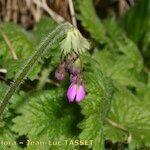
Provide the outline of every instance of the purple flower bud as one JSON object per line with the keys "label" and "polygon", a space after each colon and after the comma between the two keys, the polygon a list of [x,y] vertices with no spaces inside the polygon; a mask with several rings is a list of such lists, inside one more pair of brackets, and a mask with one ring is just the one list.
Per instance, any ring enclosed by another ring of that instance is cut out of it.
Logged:
{"label": "purple flower bud", "polygon": [[61,72],[57,69],[55,73],[55,78],[58,80],[64,80],[65,76],[66,75],[62,72]]}
{"label": "purple flower bud", "polygon": [[85,89],[83,85],[80,85],[73,83],[69,86],[67,93],[67,95],[69,102],[73,102],[74,101],[78,102],[82,101],[85,97]]}
{"label": "purple flower bud", "polygon": [[73,67],[70,69],[70,73],[74,75],[74,76],[80,73],[81,73],[81,69],[79,68]]}
{"label": "purple flower bud", "polygon": [[55,73],[55,78],[58,80],[64,80],[66,72],[65,69],[65,62],[63,62],[60,64],[59,65]]}
{"label": "purple flower bud", "polygon": [[76,75],[72,75],[71,73],[70,78],[70,82],[73,83],[77,83],[77,76]]}
{"label": "purple flower bud", "polygon": [[81,73],[81,62],[79,58],[72,64],[72,66],[69,71],[70,71],[71,74],[76,75],[80,73]]}

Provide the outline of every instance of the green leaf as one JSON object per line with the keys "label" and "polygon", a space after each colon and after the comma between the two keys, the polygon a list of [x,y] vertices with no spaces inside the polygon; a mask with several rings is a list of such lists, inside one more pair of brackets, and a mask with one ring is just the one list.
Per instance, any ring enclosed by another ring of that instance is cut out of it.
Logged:
{"label": "green leaf", "polygon": [[37,24],[35,25],[33,33],[35,33],[33,34],[39,38],[39,40],[43,38],[46,34],[53,30],[56,26],[56,24],[53,19],[47,16],[43,16]]}
{"label": "green leaf", "polygon": [[[4,23],[1,25],[1,29],[7,37],[11,43],[12,46],[18,58],[18,60],[14,60],[11,54],[10,50],[1,34],[0,37],[0,45],[1,53],[0,51],[1,62],[1,66],[6,69],[7,69],[7,78],[12,79],[15,75],[20,69],[23,65],[23,64],[30,56],[34,49],[35,45],[35,43],[33,35],[23,29],[17,25],[12,23]],[[39,64],[37,64],[29,75],[30,80],[31,79],[33,79],[36,77],[40,70],[41,65]]]}
{"label": "green leaf", "polygon": [[[117,82],[121,83],[122,85],[129,86],[137,87],[141,86],[141,83],[139,79],[139,73],[135,70],[137,66],[138,65],[134,65],[133,61],[125,55],[120,55],[116,53],[108,51],[109,50],[104,49],[103,51],[98,51],[93,55],[94,59],[98,61],[100,65],[100,67],[103,73],[115,80]],[[138,58],[137,61],[139,61]]]}
{"label": "green leaf", "polygon": [[[86,97],[84,101],[80,103],[80,105],[82,109],[82,113],[85,117],[85,118],[79,125],[79,126],[82,130],[82,131],[79,137],[82,139],[94,140],[93,141],[93,145],[89,145],[89,148],[93,147],[93,150],[102,150],[104,149],[103,132],[103,122],[109,110],[111,100],[113,91],[112,82],[102,74],[100,70],[99,65],[95,63],[91,63],[94,67],[89,71],[87,70],[87,71],[84,75],[86,83],[86,89],[87,93]],[[91,67],[90,64],[87,64],[88,68],[86,69],[90,68]],[[90,58],[90,60],[91,61],[87,60],[89,62],[93,62]]]}
{"label": "green leaf", "polygon": [[[10,112],[6,112],[8,113],[6,114],[4,119],[2,119],[4,120],[0,119],[0,149],[3,150],[8,150],[12,149],[19,150],[19,149],[16,142],[16,135],[11,131],[12,125],[9,118],[12,118],[9,116],[11,116]],[[5,84],[1,83],[0,84],[0,97],[2,97],[7,88],[7,86]]]}
{"label": "green leaf", "polygon": [[143,66],[143,59],[141,53],[140,53],[138,48],[136,44],[126,36],[124,32],[119,26],[117,22],[113,17],[112,19],[105,20],[105,26],[107,30],[107,33],[110,38],[109,40],[110,40],[106,47],[109,51],[112,51],[117,53],[121,55],[125,55],[133,64],[131,65],[134,65],[135,69],[139,72],[142,70]]}
{"label": "green leaf", "polygon": [[122,21],[122,25],[126,31],[128,36],[134,41],[137,43],[141,40],[142,40],[144,36],[150,28],[150,16],[149,18],[150,10],[150,1],[144,0],[137,0],[135,7],[129,10],[127,14],[123,17]]}
{"label": "green leaf", "polygon": [[144,55],[144,59],[147,66],[149,66],[150,64],[149,58],[150,56],[150,50],[149,52],[150,46],[150,31],[147,31],[143,39],[142,44],[142,54]]}
{"label": "green leaf", "polygon": [[[65,149],[72,150],[76,149],[74,145],[65,145],[64,139],[65,140],[74,139],[78,133],[78,129],[76,127],[76,123],[78,122],[77,118],[79,119],[80,117],[77,105],[69,105],[64,96],[64,91],[61,90],[57,91],[52,90],[52,91],[48,91],[35,92],[29,96],[20,97],[22,100],[27,102],[19,108],[17,112],[22,115],[17,116],[13,121],[14,122],[13,131],[17,132],[20,135],[26,135],[30,139],[28,140],[42,141],[47,142],[42,146],[41,144],[40,149]],[[50,140],[53,141],[57,141],[61,142],[61,146],[51,146],[46,143]],[[37,146],[28,146],[28,149],[32,149],[30,147],[33,149],[37,149]],[[17,109],[17,102],[15,105]]]}
{"label": "green leaf", "polygon": [[3,150],[8,150],[12,149],[19,150],[20,149],[21,150],[21,148],[18,147],[16,141],[16,136],[9,130],[11,129],[4,127],[6,128],[1,128],[0,126],[0,149]]}
{"label": "green leaf", "polygon": [[116,81],[126,86],[140,87],[141,85],[141,78],[140,73],[142,72],[143,66],[143,60],[141,54],[140,54],[138,49],[134,43],[126,37],[124,33],[122,33],[120,29],[116,23],[114,19],[109,20],[105,21],[106,29],[107,27],[107,32],[110,38],[110,42],[106,45],[102,51],[95,49],[95,53],[93,54],[93,58],[97,61],[99,62],[102,72]]}
{"label": "green leaf", "polygon": [[121,22],[121,26],[125,29],[126,33],[130,39],[131,38],[140,48],[140,52],[141,51],[145,59],[145,63],[146,65],[150,65],[149,56],[150,58],[150,50],[149,52],[150,44],[150,24],[150,15],[149,17],[150,11],[150,1],[144,0],[137,0],[135,6],[129,10],[126,14],[122,19]]}
{"label": "green leaf", "polygon": [[93,4],[92,0],[80,0],[76,1],[78,2],[78,8],[80,12],[80,14],[78,14],[79,21],[80,19],[82,24],[85,28],[85,30],[87,30],[90,34],[92,38],[96,40],[96,41],[100,43],[104,43],[108,40],[106,36],[106,32],[105,28],[100,20],[97,15]]}
{"label": "green leaf", "polygon": [[[130,144],[129,145],[130,147],[134,147],[134,149],[138,148],[142,145],[150,146],[150,110],[149,112],[150,105],[149,100],[141,99],[131,93],[130,91],[118,84],[115,85],[116,88],[112,102],[111,109],[111,110],[109,113],[109,118],[115,122],[123,126],[128,129],[129,132],[131,132],[132,138],[132,140]],[[126,133],[107,124],[104,129],[105,129],[104,132],[105,136],[107,139],[111,139],[116,142],[117,141],[125,141],[127,138],[127,133]]]}

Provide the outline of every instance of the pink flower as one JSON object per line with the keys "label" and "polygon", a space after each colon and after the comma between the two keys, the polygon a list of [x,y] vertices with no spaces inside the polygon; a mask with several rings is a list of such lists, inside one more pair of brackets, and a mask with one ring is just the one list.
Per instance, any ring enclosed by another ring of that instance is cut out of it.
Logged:
{"label": "pink flower", "polygon": [[73,83],[69,86],[67,93],[67,95],[69,102],[73,102],[74,101],[78,102],[82,101],[85,97],[85,89],[83,85],[80,85]]}

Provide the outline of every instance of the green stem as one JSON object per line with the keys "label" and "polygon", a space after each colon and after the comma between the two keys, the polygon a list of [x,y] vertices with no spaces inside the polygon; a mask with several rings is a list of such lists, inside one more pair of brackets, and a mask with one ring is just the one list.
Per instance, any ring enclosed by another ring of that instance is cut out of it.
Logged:
{"label": "green stem", "polygon": [[108,118],[106,118],[105,121],[114,127],[119,129],[127,133],[128,133],[127,144],[130,144],[132,140],[132,135],[130,131],[125,127],[122,125],[115,122]]}
{"label": "green stem", "polygon": [[34,53],[31,56],[25,63],[25,64],[21,70],[16,77],[14,81],[6,93],[0,106],[0,116],[2,115],[8,103],[12,96],[18,88],[28,74],[29,72],[42,56],[44,56],[45,53],[46,55],[46,51],[55,44],[58,44],[62,39],[65,35],[66,31],[70,26],[70,24],[69,23],[65,23],[61,25],[60,25],[54,30],[49,34],[47,36],[41,43]]}

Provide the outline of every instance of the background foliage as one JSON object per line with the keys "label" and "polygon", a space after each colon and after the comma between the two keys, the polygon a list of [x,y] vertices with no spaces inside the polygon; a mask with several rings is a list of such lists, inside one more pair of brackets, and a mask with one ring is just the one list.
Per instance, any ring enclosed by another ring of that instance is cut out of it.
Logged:
{"label": "background foliage", "polygon": [[[86,89],[87,94],[85,100],[79,103],[68,104],[66,96],[66,91],[69,84],[69,78],[59,84],[54,78],[54,72],[60,60],[60,50],[59,45],[50,50],[50,53],[35,66],[14,96],[11,101],[8,109],[5,113],[5,117],[0,121],[0,142],[5,141],[16,141],[18,145],[8,145],[4,146],[0,143],[0,149],[5,150],[9,149],[18,150],[22,149],[31,150],[43,149],[46,150],[52,149],[73,150],[85,149],[100,150],[108,149],[121,150],[126,149],[133,150],[150,149],[150,143],[150,89],[149,58],[150,54],[149,50],[150,46],[150,1],[144,0],[140,0],[136,1],[136,5],[132,8],[123,16],[119,18],[109,15],[105,19],[101,19],[97,14],[94,4],[92,0],[75,0],[75,6],[77,19],[82,27],[81,31],[89,40],[91,44],[91,50],[81,57],[83,66]],[[5,68],[7,71],[6,75],[1,75],[0,90],[0,100],[17,73],[32,53],[41,40],[48,32],[52,31],[57,24],[53,19],[44,15],[32,30],[26,30],[14,23],[1,23],[0,28],[10,40],[19,60],[14,60],[11,54],[8,46],[1,33],[0,38],[0,68]],[[84,146],[72,145],[50,146],[46,144],[43,146],[26,146],[26,140],[39,140],[43,141],[52,140],[62,141],[65,139],[82,139],[93,140],[93,145]],[[132,135],[130,143],[127,142],[128,136],[128,132]],[[116,128],[108,119],[117,124]],[[127,131],[123,131],[120,126],[124,127]],[[23,145],[18,143],[23,141]]]}

